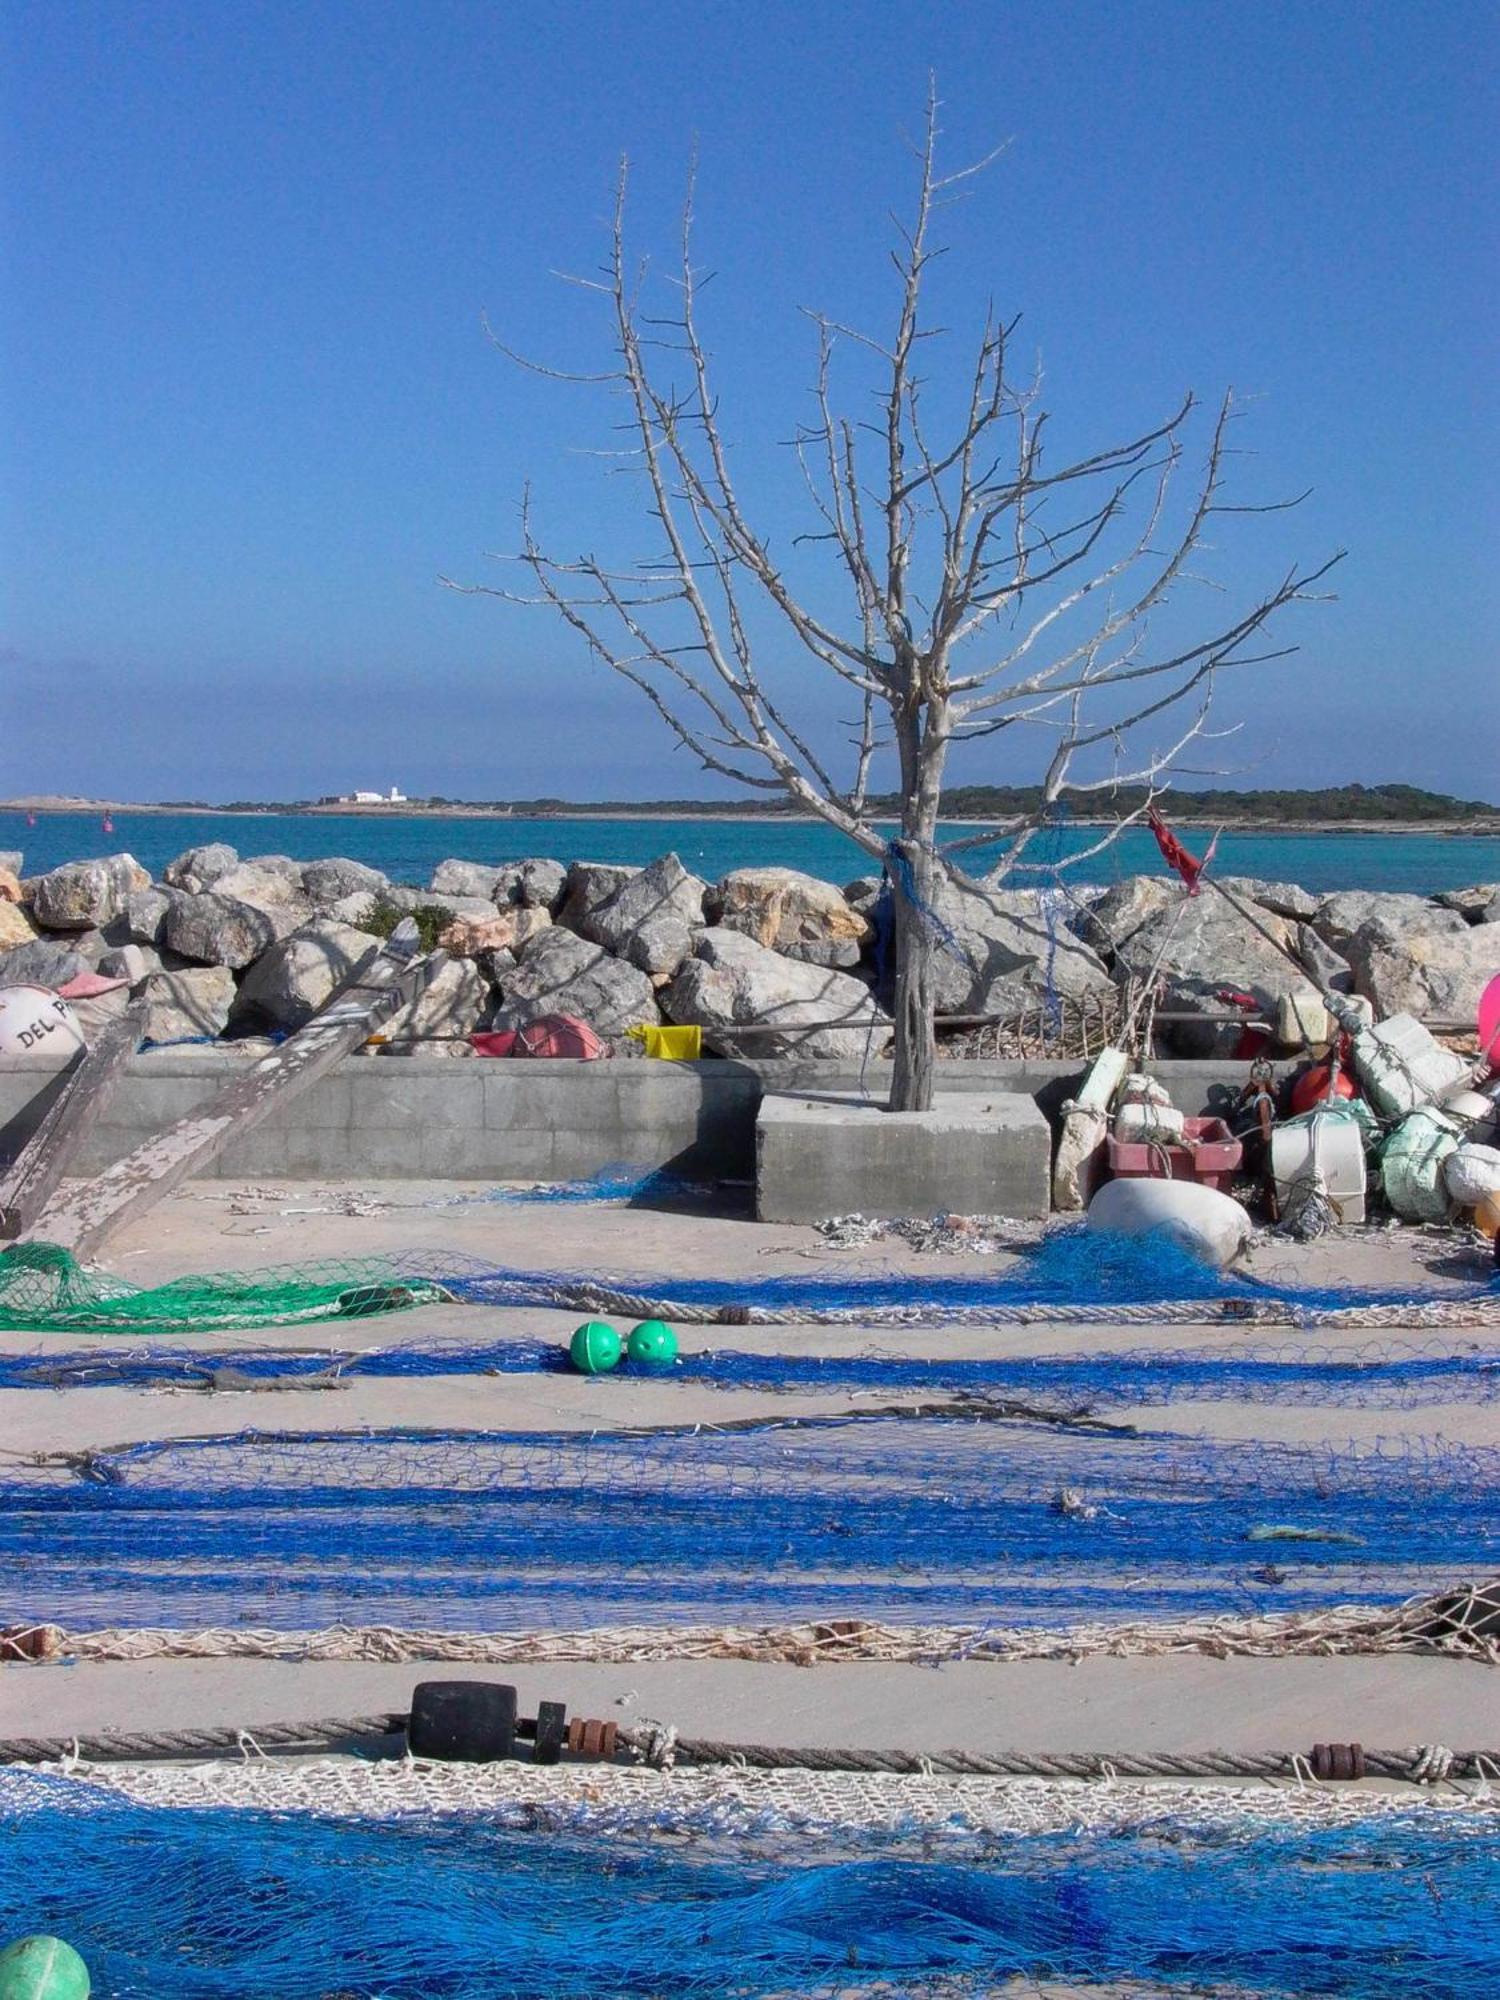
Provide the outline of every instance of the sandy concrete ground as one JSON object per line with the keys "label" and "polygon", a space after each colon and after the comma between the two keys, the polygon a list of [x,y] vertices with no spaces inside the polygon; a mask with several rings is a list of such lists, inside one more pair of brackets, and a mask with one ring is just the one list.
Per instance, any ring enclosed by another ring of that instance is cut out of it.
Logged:
{"label": "sandy concrete ground", "polygon": [[[912,1665],[849,1663],[810,1670],[726,1661],[433,1670],[516,1681],[526,1702],[552,1695],[579,1712],[667,1717],[687,1733],[776,1741],[986,1749],[1299,1748],[1324,1739],[1482,1747],[1500,1740],[1500,1677],[1467,1663],[1399,1658],[1252,1660],[1153,1659]],[[640,1277],[982,1272],[985,1262],[967,1255],[921,1256],[897,1242],[835,1252],[807,1229],[758,1225],[739,1216],[588,1205],[541,1207],[454,1198],[481,1191],[421,1182],[333,1188],[291,1183],[278,1187],[189,1186],[120,1237],[107,1258],[110,1269],[141,1284],[196,1271],[425,1251],[497,1266]],[[787,1394],[627,1379],[518,1374],[352,1381],[334,1390],[61,1389],[0,1392],[0,1451],[14,1456],[208,1432],[404,1425],[582,1431],[856,1409],[870,1401],[837,1391]],[[191,1723],[247,1724],[402,1707],[421,1667],[227,1661],[0,1668],[0,1737]],[[1204,1324],[910,1329],[806,1326],[684,1329],[684,1349],[966,1358],[1198,1350],[1347,1354],[1409,1342],[1427,1352],[1495,1353],[1500,1337],[1489,1331],[1337,1328],[1304,1339],[1286,1328]],[[1500,1443],[1497,1406],[1458,1400],[1406,1410],[1213,1402],[1101,1413],[1161,1433],[1329,1443],[1396,1435]],[[428,1341],[565,1340],[576,1315],[540,1310],[441,1306],[387,1318],[168,1340],[212,1355],[265,1346],[329,1353]],[[1366,1232],[1307,1247],[1264,1241],[1251,1256],[1256,1274],[1295,1282],[1458,1285],[1485,1276],[1485,1264],[1454,1235]],[[0,1333],[0,1351],[44,1355],[89,1347],[87,1337]]]}
{"label": "sandy concrete ground", "polygon": [[1354,1741],[1390,1749],[1421,1741],[1479,1748],[1500,1740],[1500,1674],[1479,1664],[1423,1658],[1241,1659],[1169,1658],[949,1663],[936,1668],[861,1661],[807,1668],[734,1661],[594,1662],[432,1667],[339,1662],[177,1661],[5,1669],[3,1737],[266,1724],[405,1711],[414,1685],[422,1679],[484,1679],[515,1684],[523,1716],[540,1700],[563,1700],[570,1712],[630,1723],[646,1718],[673,1723],[683,1735],[752,1743],[934,1751],[1305,1750],[1318,1741]]}

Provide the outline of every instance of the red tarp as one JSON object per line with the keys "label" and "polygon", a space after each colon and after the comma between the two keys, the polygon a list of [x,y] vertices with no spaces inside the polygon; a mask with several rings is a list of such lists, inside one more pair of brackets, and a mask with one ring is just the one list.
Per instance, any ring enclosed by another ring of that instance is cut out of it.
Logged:
{"label": "red tarp", "polygon": [[477,1056],[485,1057],[564,1058],[594,1060],[609,1057],[610,1050],[589,1025],[579,1018],[560,1014],[540,1016],[521,1029],[474,1033],[468,1039]]}

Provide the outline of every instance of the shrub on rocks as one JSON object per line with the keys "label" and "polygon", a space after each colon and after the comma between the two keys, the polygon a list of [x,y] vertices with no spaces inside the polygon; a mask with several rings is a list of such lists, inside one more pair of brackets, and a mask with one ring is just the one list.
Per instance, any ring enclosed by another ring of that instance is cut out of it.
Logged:
{"label": "shrub on rocks", "polygon": [[163,881],[169,887],[176,888],[190,894],[201,894],[239,864],[239,855],[231,845],[216,842],[200,845],[186,850],[167,865],[163,872]]}
{"label": "shrub on rocks", "polygon": [[813,876],[787,867],[741,868],[723,876],[710,895],[710,910],[718,924],[753,938],[758,943],[791,958],[826,967],[851,967],[859,963],[864,946],[874,933],[869,917],[853,907],[842,891]]}
{"label": "shrub on rocks", "polygon": [[[783,956],[738,931],[717,927],[704,931],[663,997],[664,1012],[673,1023],[701,1026],[707,1045],[719,1053],[759,1059],[791,1055],[808,1059],[858,1062],[883,1051],[891,1025],[866,985],[843,972]],[[762,1025],[786,1031],[740,1038],[725,1031],[743,1025]],[[798,1024],[833,1024],[798,1033]]]}

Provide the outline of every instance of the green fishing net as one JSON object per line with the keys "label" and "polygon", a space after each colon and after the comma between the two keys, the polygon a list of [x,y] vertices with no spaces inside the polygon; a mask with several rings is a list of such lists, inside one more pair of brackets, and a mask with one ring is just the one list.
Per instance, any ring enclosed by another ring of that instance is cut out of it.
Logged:
{"label": "green fishing net", "polygon": [[42,1243],[22,1243],[0,1250],[0,1329],[19,1331],[178,1332],[235,1330],[377,1314],[444,1300],[449,1296],[439,1284],[383,1258],[314,1260],[300,1265],[271,1266],[258,1271],[193,1274],[153,1287],[142,1287],[101,1271],[86,1268],[66,1249]]}

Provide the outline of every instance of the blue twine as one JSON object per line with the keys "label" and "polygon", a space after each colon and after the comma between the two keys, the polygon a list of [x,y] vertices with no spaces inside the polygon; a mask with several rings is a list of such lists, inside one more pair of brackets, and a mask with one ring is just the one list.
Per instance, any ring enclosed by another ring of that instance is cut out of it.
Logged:
{"label": "blue twine", "polygon": [[669,1839],[687,1808],[664,1794],[653,1813],[642,1803],[622,1826],[592,1803],[366,1816],[139,1805],[83,1783],[12,1770],[0,1774],[0,1936],[44,1930],[71,1940],[88,1963],[97,2000],[149,1994],[180,2000],[308,2000],[314,1992],[375,2000],[642,2000],[665,1993],[762,1999],[789,1992],[988,1995],[1017,1982],[1366,2000],[1449,2000],[1500,1985],[1499,1865],[1490,1814],[1415,1809],[1336,1826],[1218,1822],[1204,1828],[1170,1811],[1114,1830],[984,1839],[956,1824],[925,1835],[769,1820],[760,1834]]}
{"label": "blue twine", "polygon": [[[1415,1575],[1492,1575],[1500,1555],[1500,1450],[1401,1437],[1345,1450],[1015,1424],[873,1416],[642,1433],[416,1431],[246,1433],[161,1440],[93,1454],[70,1482],[34,1475],[0,1483],[0,1624],[54,1621],[66,1626],[393,1623],[448,1629],[509,1630],[643,1622],[775,1622],[843,1614],[897,1622],[1038,1624],[1403,1601]],[[1276,1537],[1268,1563],[1263,1530],[1292,1527],[1295,1538]]]}

